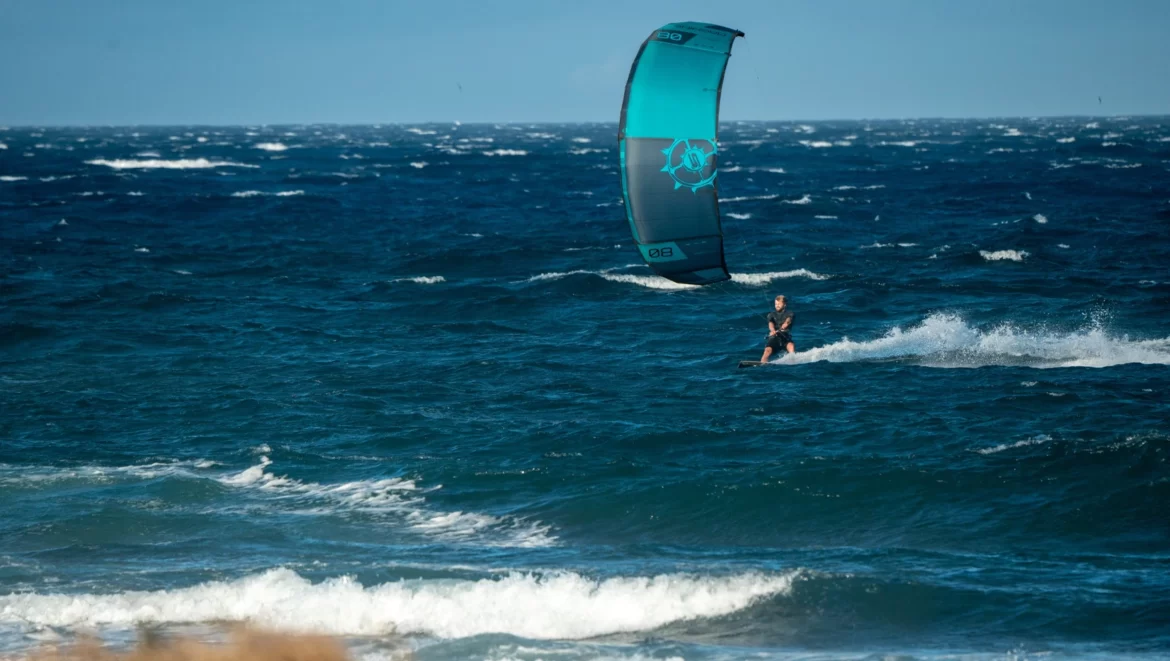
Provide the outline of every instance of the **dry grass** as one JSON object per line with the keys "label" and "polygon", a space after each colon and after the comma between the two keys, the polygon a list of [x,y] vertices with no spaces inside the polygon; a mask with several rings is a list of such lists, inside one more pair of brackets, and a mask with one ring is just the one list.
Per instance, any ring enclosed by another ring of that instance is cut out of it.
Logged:
{"label": "dry grass", "polygon": [[328,636],[282,633],[239,627],[232,630],[228,641],[224,644],[206,643],[183,637],[170,638],[144,631],[137,646],[133,650],[117,651],[104,646],[92,637],[67,646],[41,650],[24,657],[25,661],[351,661],[346,648],[340,640]]}

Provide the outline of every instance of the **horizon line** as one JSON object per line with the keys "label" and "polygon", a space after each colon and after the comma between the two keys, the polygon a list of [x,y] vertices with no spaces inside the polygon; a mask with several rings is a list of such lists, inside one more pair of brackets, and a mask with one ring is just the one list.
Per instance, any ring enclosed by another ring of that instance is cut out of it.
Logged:
{"label": "horizon line", "polygon": [[[338,126],[380,127],[387,126],[445,125],[472,126],[499,125],[616,125],[620,122],[616,120],[572,120],[562,121],[540,120],[465,121],[457,120],[381,121],[347,122],[334,121],[251,123],[99,123],[58,124],[0,123],[0,130],[22,129],[107,128],[125,128],[218,127],[222,128],[251,127]],[[1024,120],[1029,121],[1063,119],[1141,119],[1170,118],[1170,112],[1163,114],[1127,114],[1103,115],[1081,114],[1057,115],[1037,115],[939,116],[871,117],[851,118],[798,119],[720,119],[718,124],[733,123],[802,123],[944,121]]]}

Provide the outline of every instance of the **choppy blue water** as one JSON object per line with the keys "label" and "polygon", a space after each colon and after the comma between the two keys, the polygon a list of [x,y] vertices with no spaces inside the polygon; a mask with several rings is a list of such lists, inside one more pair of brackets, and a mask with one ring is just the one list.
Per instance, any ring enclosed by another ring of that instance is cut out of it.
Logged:
{"label": "choppy blue water", "polygon": [[[1163,118],[729,124],[722,129],[720,192],[732,282],[698,290],[657,279],[641,264],[622,213],[614,125],[9,129],[0,134],[0,653],[20,650],[86,630],[130,639],[138,622],[196,631],[227,618],[340,634],[365,658],[413,648],[420,658],[1116,659],[1170,657],[1170,122]],[[736,361],[760,356],[772,297],[790,296],[798,355],[775,366],[737,371]]]}

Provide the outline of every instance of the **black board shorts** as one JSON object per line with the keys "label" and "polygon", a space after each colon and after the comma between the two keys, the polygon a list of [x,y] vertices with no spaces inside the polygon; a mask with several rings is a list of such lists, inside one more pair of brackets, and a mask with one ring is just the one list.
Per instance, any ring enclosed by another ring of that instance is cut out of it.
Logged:
{"label": "black board shorts", "polygon": [[774,335],[768,335],[766,346],[772,348],[774,352],[786,351],[787,344],[793,342],[790,333],[786,331],[779,331]]}

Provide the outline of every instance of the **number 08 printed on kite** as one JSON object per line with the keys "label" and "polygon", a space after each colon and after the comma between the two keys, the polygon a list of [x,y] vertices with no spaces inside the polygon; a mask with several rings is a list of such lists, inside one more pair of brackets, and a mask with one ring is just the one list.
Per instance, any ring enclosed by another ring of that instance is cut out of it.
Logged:
{"label": "number 08 printed on kite", "polygon": [[717,192],[717,129],[720,92],[733,41],[744,33],[712,24],[683,22],[667,25],[649,35],[634,60],[626,86],[619,127],[621,173],[626,213],[634,239],[644,260],[657,274],[679,283],[701,285],[724,281],[730,278],[725,262]]}

